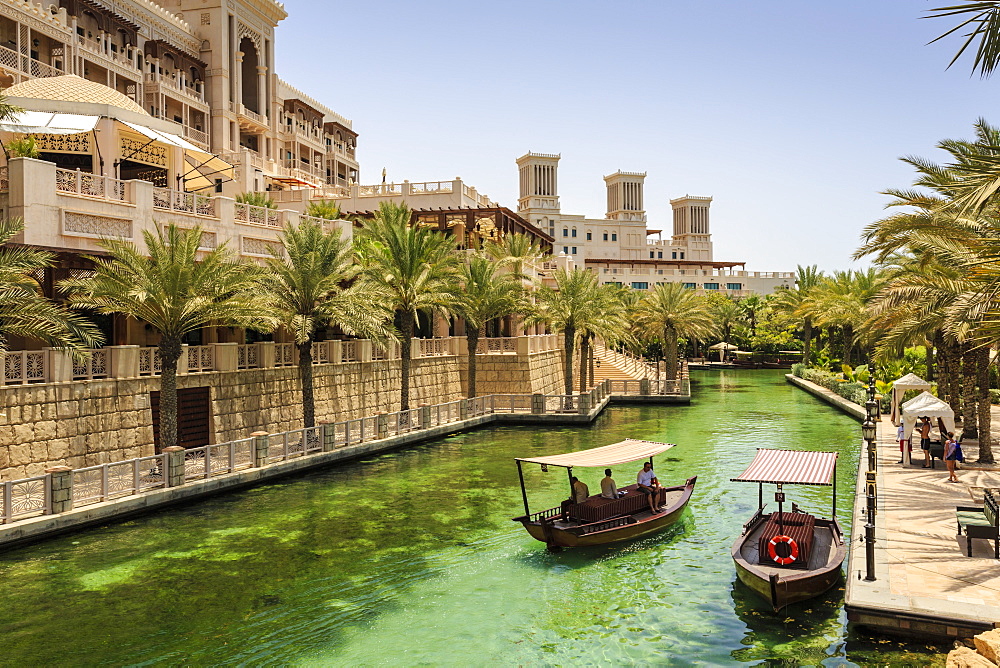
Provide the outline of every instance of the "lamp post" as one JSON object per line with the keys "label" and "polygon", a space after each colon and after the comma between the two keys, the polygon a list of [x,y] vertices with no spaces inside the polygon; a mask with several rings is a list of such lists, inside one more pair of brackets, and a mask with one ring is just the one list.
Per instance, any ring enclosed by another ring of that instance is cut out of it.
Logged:
{"label": "lamp post", "polygon": [[867,521],[865,525],[866,571],[865,581],[876,581],[874,556],[876,501],[876,479],[877,461],[875,441],[877,437],[877,423],[880,419],[880,407],[875,398],[874,379],[868,389],[868,400],[865,405],[866,413],[865,419],[862,425],[862,433],[867,449],[869,467],[866,476]]}

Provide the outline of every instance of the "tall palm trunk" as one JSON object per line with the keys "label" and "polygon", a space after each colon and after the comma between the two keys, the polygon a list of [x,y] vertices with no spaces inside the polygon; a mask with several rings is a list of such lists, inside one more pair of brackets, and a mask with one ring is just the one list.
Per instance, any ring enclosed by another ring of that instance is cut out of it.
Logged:
{"label": "tall palm trunk", "polygon": [[844,353],[843,358],[844,363],[853,367],[853,359],[854,333],[853,326],[849,324],[845,324],[842,328],[844,341],[843,342]]}
{"label": "tall palm trunk", "polygon": [[298,364],[301,386],[303,410],[303,425],[307,428],[315,426],[315,405],[313,375],[312,338],[310,337],[304,342],[296,344],[299,354]]}
{"label": "tall palm trunk", "polygon": [[927,341],[925,347],[925,364],[926,372],[925,379],[929,382],[933,381],[935,377],[934,362],[934,345],[932,341]]}
{"label": "tall palm trunk", "polygon": [[573,395],[573,364],[575,337],[575,326],[567,326],[564,330],[564,387],[566,395]]}
{"label": "tall palm trunk", "polygon": [[581,394],[587,391],[587,363],[590,350],[590,335],[585,335],[581,337],[580,360],[580,368],[579,391]]}
{"label": "tall palm trunk", "polygon": [[978,427],[976,419],[976,407],[977,395],[976,391],[977,369],[977,352],[969,340],[961,343],[961,359],[962,371],[961,375],[962,389],[963,423],[962,438],[978,438]]}
{"label": "tall palm trunk", "polygon": [[412,313],[403,311],[401,318],[401,339],[400,343],[401,357],[401,379],[400,410],[409,410],[410,381],[412,339],[414,328],[414,316]]}
{"label": "tall palm trunk", "polygon": [[992,452],[991,433],[991,404],[989,388],[990,347],[981,345],[977,350],[977,365],[978,405],[979,463],[994,463],[994,457]]}
{"label": "tall palm trunk", "polygon": [[587,361],[588,370],[589,376],[587,384],[587,387],[594,387],[594,351],[596,347],[594,344],[594,335],[590,334],[590,356]]}
{"label": "tall palm trunk", "polygon": [[812,331],[812,325],[811,318],[805,317],[803,324],[803,349],[802,364],[807,365],[810,363],[811,355]]}
{"label": "tall palm trunk", "polygon": [[467,352],[468,358],[468,390],[467,395],[469,399],[477,397],[477,349],[482,327],[473,329],[466,325]]}
{"label": "tall palm trunk", "polygon": [[962,420],[963,410],[961,392],[961,357],[958,343],[953,341],[947,341],[945,347],[947,351],[947,384],[948,402],[953,410],[956,420]]}
{"label": "tall palm trunk", "polygon": [[160,445],[161,449],[178,445],[178,417],[177,374],[178,362],[182,351],[181,340],[179,336],[170,336],[164,335],[161,339],[158,349],[161,365],[159,413],[159,423]]}
{"label": "tall palm trunk", "polygon": [[666,380],[676,380],[678,372],[678,347],[677,334],[675,328],[671,326],[664,327],[664,357]]}

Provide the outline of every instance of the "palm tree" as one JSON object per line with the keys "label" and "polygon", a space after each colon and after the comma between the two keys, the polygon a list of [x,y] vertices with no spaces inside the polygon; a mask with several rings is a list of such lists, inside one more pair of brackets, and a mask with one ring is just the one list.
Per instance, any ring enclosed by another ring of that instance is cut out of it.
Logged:
{"label": "palm tree", "polygon": [[441,233],[417,226],[410,226],[411,211],[407,205],[382,201],[373,219],[365,222],[357,237],[355,249],[361,268],[359,288],[377,296],[387,308],[397,313],[401,341],[401,411],[409,408],[411,356],[412,338],[421,312],[446,312],[454,303],[454,282],[459,268],[453,239]]}
{"label": "palm tree", "polygon": [[816,289],[816,320],[822,326],[838,326],[843,334],[843,362],[848,365],[852,364],[855,343],[857,335],[868,319],[866,307],[884,285],[884,278],[874,267],[864,270],[835,271],[832,276],[824,280]]}
{"label": "palm tree", "polygon": [[817,265],[803,266],[797,264],[796,279],[796,288],[792,290],[777,290],[774,304],[778,310],[801,322],[803,334],[803,347],[802,364],[810,364],[813,333],[813,323],[812,310],[815,304],[813,297],[815,289],[823,279],[823,272],[818,270]]}
{"label": "palm tree", "polygon": [[989,77],[1000,62],[1000,2],[994,1],[966,0],[964,4],[941,7],[928,10],[931,14],[930,18],[957,16],[964,18],[961,23],[934,39],[931,44],[963,29],[969,30],[963,35],[966,39],[948,66],[950,68],[973,43],[979,41],[972,69],[974,73],[978,71],[983,78]]}
{"label": "palm tree", "polygon": [[597,275],[580,268],[575,268],[569,271],[561,269],[554,272],[555,287],[542,286],[536,294],[537,311],[528,321],[546,322],[554,330],[563,334],[564,342],[564,388],[566,396],[573,394],[573,361],[578,328],[592,316],[598,289]]}
{"label": "palm tree", "polygon": [[104,341],[100,331],[85,318],[45,298],[38,282],[32,275],[52,266],[54,255],[45,251],[25,247],[6,245],[12,238],[23,230],[24,225],[21,219],[0,220],[0,352],[6,350],[7,339],[12,336],[39,340],[52,347],[80,349],[98,346]]}
{"label": "palm tree", "polygon": [[526,314],[530,309],[521,282],[515,275],[503,272],[499,265],[480,255],[473,255],[460,271],[460,285],[453,308],[454,312],[465,319],[468,362],[468,398],[476,398],[478,342],[488,321],[507,315]]}
{"label": "palm tree", "polygon": [[717,333],[721,335],[725,344],[725,349],[722,356],[723,360],[728,356],[728,352],[734,328],[740,325],[742,321],[742,313],[738,304],[728,296],[722,295],[714,295],[709,302],[709,307],[716,327]]}
{"label": "palm tree", "polygon": [[237,262],[225,244],[207,251],[200,250],[202,233],[199,227],[184,231],[172,224],[161,230],[143,232],[148,257],[133,242],[116,239],[104,239],[97,243],[108,253],[108,257],[92,257],[95,266],[93,276],[63,281],[61,286],[70,293],[72,303],[106,314],[123,314],[147,323],[161,334],[157,353],[161,362],[160,391],[160,441],[162,448],[178,445],[176,376],[178,361],[182,352],[182,339],[188,333],[213,324],[261,328],[274,326],[274,319],[267,316],[267,305],[261,297],[260,270]]}
{"label": "palm tree", "polygon": [[305,215],[328,220],[341,220],[342,213],[338,203],[334,200],[316,200],[309,202],[305,210]]}
{"label": "palm tree", "polygon": [[268,258],[267,265],[270,272],[265,278],[270,306],[283,327],[294,335],[299,355],[298,363],[302,392],[304,427],[315,426],[315,410],[312,349],[318,328],[332,324],[339,326],[346,333],[384,341],[390,337],[389,323],[392,314],[371,294],[350,283],[357,273],[350,242],[337,231],[325,232],[320,223],[309,221],[284,230],[282,240],[287,256]]}
{"label": "palm tree", "polygon": [[583,393],[594,384],[594,340],[600,335],[609,346],[631,340],[627,315],[628,304],[637,304],[638,292],[631,288],[614,284],[604,284],[598,286],[594,292],[590,309],[584,313],[578,324],[577,332],[580,337],[580,370],[579,391]]}
{"label": "palm tree", "polygon": [[518,233],[504,234],[499,240],[488,240],[482,248],[486,255],[502,265],[511,267],[514,274],[520,277],[533,278],[524,274],[525,265],[533,265],[545,258],[547,254],[542,250],[535,239],[525,234]]}
{"label": "palm tree", "polygon": [[704,338],[714,331],[716,327],[711,311],[704,297],[678,283],[662,283],[656,285],[639,305],[635,315],[638,327],[649,337],[662,336],[667,380],[676,380],[678,373],[678,341],[679,337]]}

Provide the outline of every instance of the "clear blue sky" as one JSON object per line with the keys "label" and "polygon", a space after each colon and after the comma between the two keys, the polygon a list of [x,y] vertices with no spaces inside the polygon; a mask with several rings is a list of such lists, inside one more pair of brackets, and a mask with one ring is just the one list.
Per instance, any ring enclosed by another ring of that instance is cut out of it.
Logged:
{"label": "clear blue sky", "polygon": [[884,215],[882,189],[909,185],[914,174],[897,158],[910,154],[943,160],[935,145],[940,139],[969,137],[978,116],[1000,125],[1000,76],[988,81],[971,75],[969,60],[944,70],[958,46],[957,38],[925,46],[952,25],[947,19],[919,19],[927,9],[949,3],[941,0],[741,1],[666,0],[642,2],[541,1],[332,3],[319,0],[286,0],[289,17],[279,25],[276,52],[279,75],[352,120],[358,133],[362,183],[378,182],[385,166],[389,180],[440,180],[459,176],[511,209],[516,209],[517,177],[514,160],[526,151],[562,153],[559,187],[563,212],[603,217],[606,201],[602,176],[619,170],[647,172],[645,200],[651,227],[670,229],[670,199],[684,194],[713,195],[712,228],[717,260],[746,261],[750,270],[794,270],[796,264],[817,264],[825,270],[848,267],[862,227]]}

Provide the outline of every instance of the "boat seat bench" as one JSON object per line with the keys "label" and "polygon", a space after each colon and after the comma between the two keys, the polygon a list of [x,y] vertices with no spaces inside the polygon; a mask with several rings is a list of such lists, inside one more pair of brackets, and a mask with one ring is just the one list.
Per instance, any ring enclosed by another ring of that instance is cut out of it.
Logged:
{"label": "boat seat bench", "polygon": [[[631,485],[620,489],[627,492],[625,496],[615,499],[607,499],[598,496],[588,498],[585,502],[577,504],[566,504],[566,509],[571,520],[585,523],[598,522],[622,516],[635,514],[648,509],[649,505],[646,495],[638,491],[638,485]],[[659,496],[659,504],[665,503],[666,490],[660,487]]]}
{"label": "boat seat bench", "polygon": [[771,539],[783,533],[795,541],[799,548],[799,555],[795,562],[783,568],[805,568],[808,564],[814,535],[815,517],[806,513],[780,513],[781,523],[779,527],[779,513],[773,512],[767,520],[760,536],[758,550],[760,564],[772,566],[779,566],[768,555],[768,544]]}
{"label": "boat seat bench", "polygon": [[984,491],[984,504],[982,508],[977,507],[961,506],[956,507],[956,518],[958,526],[958,535],[962,535],[963,531],[967,537],[967,556],[972,557],[972,538],[981,538],[994,541],[995,558],[1000,559],[1000,511],[996,500],[989,490]]}

